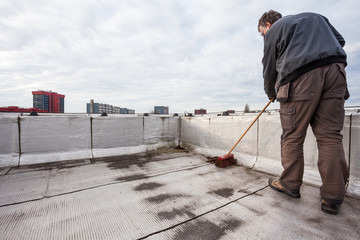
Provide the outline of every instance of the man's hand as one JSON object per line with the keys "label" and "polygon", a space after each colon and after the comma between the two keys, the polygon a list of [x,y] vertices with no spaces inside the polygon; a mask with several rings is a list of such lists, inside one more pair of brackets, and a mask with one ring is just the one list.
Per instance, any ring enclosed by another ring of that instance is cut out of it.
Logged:
{"label": "man's hand", "polygon": [[276,98],[276,95],[268,95],[269,100],[272,100],[272,102],[275,102]]}

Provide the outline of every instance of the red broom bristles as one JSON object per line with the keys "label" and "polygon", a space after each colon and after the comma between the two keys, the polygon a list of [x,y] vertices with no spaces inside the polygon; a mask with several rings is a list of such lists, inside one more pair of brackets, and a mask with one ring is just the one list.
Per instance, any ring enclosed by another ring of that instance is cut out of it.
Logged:
{"label": "red broom bristles", "polygon": [[230,153],[230,154],[219,157],[218,158],[215,163],[216,166],[221,168],[225,168],[231,165],[235,165],[237,161],[238,160],[234,159],[234,154]]}

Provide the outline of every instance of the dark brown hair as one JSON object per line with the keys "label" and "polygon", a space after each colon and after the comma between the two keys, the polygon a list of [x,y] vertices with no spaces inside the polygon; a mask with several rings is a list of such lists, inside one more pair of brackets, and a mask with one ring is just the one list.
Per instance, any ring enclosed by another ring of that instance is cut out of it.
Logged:
{"label": "dark brown hair", "polygon": [[260,26],[266,27],[266,22],[269,22],[271,24],[275,23],[278,19],[282,18],[281,12],[280,14],[279,12],[272,10],[269,11],[264,13],[259,20],[258,29],[258,31]]}

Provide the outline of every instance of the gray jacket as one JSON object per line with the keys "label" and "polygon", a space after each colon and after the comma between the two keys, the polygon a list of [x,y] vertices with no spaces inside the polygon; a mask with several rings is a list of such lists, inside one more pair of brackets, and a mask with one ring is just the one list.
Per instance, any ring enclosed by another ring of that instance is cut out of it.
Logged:
{"label": "gray jacket", "polygon": [[333,63],[346,63],[346,54],[342,47],[345,45],[345,40],[341,35],[330,23],[326,17],[313,13],[301,13],[301,14],[285,16],[274,23],[264,36],[264,56],[262,60],[263,66],[264,89],[269,98],[275,97],[279,87],[295,79],[305,73],[318,67]]}

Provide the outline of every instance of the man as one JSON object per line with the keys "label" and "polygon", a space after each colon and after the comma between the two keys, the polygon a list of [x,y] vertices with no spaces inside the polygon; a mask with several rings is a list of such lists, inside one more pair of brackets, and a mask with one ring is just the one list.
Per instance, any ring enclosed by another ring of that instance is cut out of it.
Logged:
{"label": "man", "polygon": [[319,153],[318,158],[318,167],[322,181],[322,185],[320,189],[321,199],[321,208],[325,213],[337,214],[345,195],[345,185],[348,178],[348,170],[343,148],[341,131],[344,123],[344,102],[349,96],[347,88],[345,69],[346,63],[346,54],[343,48],[345,41],[338,31],[330,24],[327,18],[315,13],[304,13],[282,17],[280,13],[272,10],[263,14],[259,21],[258,30],[264,38],[264,56],[262,60],[263,66],[264,90],[270,99],[277,99],[280,103],[280,116],[282,129],[281,144],[281,162],[284,169],[279,178],[269,178],[269,186],[294,198],[299,198],[304,169],[303,145],[308,127],[310,124],[316,139]]}

